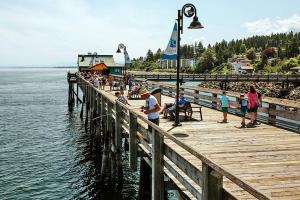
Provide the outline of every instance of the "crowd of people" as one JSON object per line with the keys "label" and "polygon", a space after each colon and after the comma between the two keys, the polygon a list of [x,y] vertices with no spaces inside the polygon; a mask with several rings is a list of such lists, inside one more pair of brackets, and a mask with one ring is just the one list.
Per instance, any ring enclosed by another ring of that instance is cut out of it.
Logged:
{"label": "crowd of people", "polygon": [[95,71],[94,73],[90,71],[83,71],[82,73],[81,71],[81,76],[86,80],[87,80],[95,86],[100,90],[104,90],[107,85],[109,86],[109,90],[112,91],[114,87],[120,88],[118,89],[121,90],[126,90],[126,86],[129,85],[129,89],[131,87],[133,83],[132,79],[133,78],[128,75],[127,75],[122,78],[114,78],[111,74],[105,75],[107,74],[102,74],[98,71]]}
{"label": "crowd of people", "polygon": [[[128,99],[132,94],[136,94],[140,95],[142,99],[146,100],[146,104],[142,107],[142,111],[148,116],[148,120],[158,125],[161,113],[163,115],[162,119],[166,119],[175,120],[175,114],[176,102],[170,103],[165,103],[161,109],[156,98],[145,88],[142,85],[135,83],[133,78],[129,76],[125,76],[122,80],[122,78],[115,79],[112,75],[102,75],[98,72],[94,73],[88,72],[81,72],[82,77],[87,80],[100,90],[104,90],[105,86],[108,85],[111,92],[114,86],[118,86],[119,90],[115,93],[116,99],[124,104],[129,105]],[[241,124],[241,128],[249,127],[253,127],[258,124],[257,121],[257,114],[258,108],[262,106],[262,95],[256,91],[255,87],[251,85],[248,92],[240,94],[238,105],[239,113],[242,119]],[[227,115],[229,111],[230,105],[230,101],[225,90],[220,97],[220,102],[221,110],[223,114],[223,119],[220,123],[228,123]],[[184,109],[188,102],[184,95],[184,93],[180,93],[179,97],[178,104],[179,109]],[[127,99],[124,95],[124,91],[127,85],[129,86],[128,90],[128,94]],[[246,125],[246,116],[247,112],[249,114],[250,122]]]}
{"label": "crowd of people", "polygon": [[[258,92],[256,90],[255,86],[251,85],[249,88],[249,92],[244,93],[240,94],[238,105],[238,106],[242,120],[241,124],[241,128],[252,127],[256,125],[258,125],[257,118],[257,112],[259,107],[262,107],[262,95]],[[220,99],[221,105],[221,109],[223,113],[223,118],[222,123],[228,123],[227,116],[230,105],[229,101],[229,97],[227,96],[226,91],[223,91],[223,93]],[[250,122],[246,125],[245,118],[247,113],[248,113],[250,118]]]}

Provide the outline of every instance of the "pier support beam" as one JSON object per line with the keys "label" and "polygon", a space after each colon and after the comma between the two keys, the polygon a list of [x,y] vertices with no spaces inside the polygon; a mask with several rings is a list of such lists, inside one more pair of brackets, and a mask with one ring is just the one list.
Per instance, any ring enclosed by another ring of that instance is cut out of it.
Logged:
{"label": "pier support beam", "polygon": [[202,200],[222,200],[223,184],[223,176],[218,173],[211,168],[211,167],[204,163],[202,163]]}
{"label": "pier support beam", "polygon": [[163,166],[164,161],[163,156],[163,145],[164,141],[163,136],[154,129],[152,127],[152,140],[153,144],[152,151],[152,199],[155,200],[164,200],[164,164]]}
{"label": "pier support beam", "polygon": [[122,131],[121,127],[122,129],[121,119],[122,115],[123,115],[121,106],[116,102],[115,105],[115,141],[116,147],[117,149],[121,149],[122,147],[122,134],[121,129]]}
{"label": "pier support beam", "polygon": [[132,170],[135,171],[137,170],[137,118],[131,113],[129,113],[129,119],[130,117],[129,124],[129,165]]}

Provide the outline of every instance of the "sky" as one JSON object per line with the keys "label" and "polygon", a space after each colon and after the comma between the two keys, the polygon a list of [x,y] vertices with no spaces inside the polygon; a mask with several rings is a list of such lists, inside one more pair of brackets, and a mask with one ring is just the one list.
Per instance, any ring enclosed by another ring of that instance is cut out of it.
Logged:
{"label": "sky", "polygon": [[117,47],[119,43],[125,44],[130,57],[135,58],[146,55],[148,48],[155,52],[158,48],[165,49],[169,40],[177,15],[177,10],[187,3],[191,3],[195,5],[198,17],[204,28],[199,30],[190,30],[186,28],[193,18],[184,17],[183,22],[184,27],[181,44],[191,44],[197,41],[202,41],[205,46],[211,43],[219,42],[223,39],[228,40],[248,37],[254,35],[263,35],[280,32],[300,31],[300,1],[296,0],[200,0],[185,1],[181,0],[79,0],[0,0],[0,66],[57,66],[76,65],[77,55],[95,51],[99,54],[113,54],[118,63],[124,63],[123,54],[116,54]]}

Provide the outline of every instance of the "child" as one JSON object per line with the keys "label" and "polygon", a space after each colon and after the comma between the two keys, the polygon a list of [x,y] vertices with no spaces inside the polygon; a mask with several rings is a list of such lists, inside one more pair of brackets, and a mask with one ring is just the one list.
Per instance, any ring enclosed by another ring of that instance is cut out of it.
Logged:
{"label": "child", "polygon": [[243,93],[242,95],[241,93],[239,101],[239,105],[241,113],[242,120],[241,125],[242,125],[241,128],[245,128],[246,127],[245,120],[245,114],[246,116],[248,102],[247,99],[243,98],[245,97]]}
{"label": "child", "polygon": [[115,96],[117,97],[117,100],[126,105],[130,105],[129,104],[125,97],[123,96],[124,92],[122,91],[120,92],[115,92]]}
{"label": "child", "polygon": [[226,91],[223,91],[221,98],[221,106],[223,114],[223,119],[222,123],[227,123],[227,117],[229,105],[229,99],[227,95],[226,96]]}

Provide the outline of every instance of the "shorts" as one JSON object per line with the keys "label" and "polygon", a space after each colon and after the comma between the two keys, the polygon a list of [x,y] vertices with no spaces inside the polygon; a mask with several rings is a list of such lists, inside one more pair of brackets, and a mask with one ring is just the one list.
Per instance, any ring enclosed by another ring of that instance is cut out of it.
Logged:
{"label": "shorts", "polygon": [[246,110],[245,112],[241,111],[240,115],[242,116],[240,117],[245,117],[246,115]]}
{"label": "shorts", "polygon": [[241,113],[240,112],[241,116],[241,117],[245,117],[246,116],[247,108],[248,107],[245,106],[241,107],[241,111],[240,109]]}
{"label": "shorts", "polygon": [[222,112],[228,112],[228,107],[222,107]]}
{"label": "shorts", "polygon": [[251,112],[257,113],[258,107],[252,107],[254,108],[249,108],[248,110],[249,114]]}

